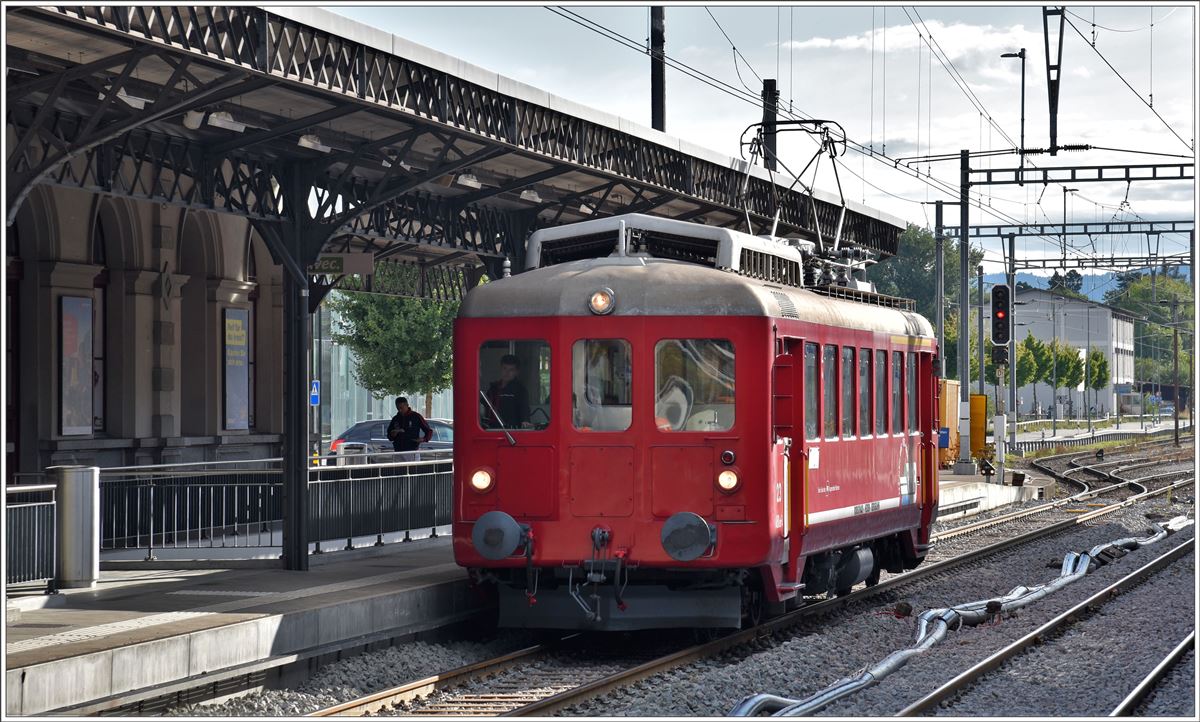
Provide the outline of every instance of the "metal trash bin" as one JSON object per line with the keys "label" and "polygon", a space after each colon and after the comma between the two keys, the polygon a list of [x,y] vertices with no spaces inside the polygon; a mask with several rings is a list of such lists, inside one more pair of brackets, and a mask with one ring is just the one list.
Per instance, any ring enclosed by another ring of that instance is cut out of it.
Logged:
{"label": "metal trash bin", "polygon": [[336,463],[337,466],[358,465],[368,463],[368,458],[366,455],[368,451],[368,444],[356,442],[345,442],[340,446]]}
{"label": "metal trash bin", "polygon": [[94,586],[99,577],[100,525],[99,512],[99,467],[59,466],[47,468],[56,482],[56,546],[55,581],[58,588],[88,588]]}

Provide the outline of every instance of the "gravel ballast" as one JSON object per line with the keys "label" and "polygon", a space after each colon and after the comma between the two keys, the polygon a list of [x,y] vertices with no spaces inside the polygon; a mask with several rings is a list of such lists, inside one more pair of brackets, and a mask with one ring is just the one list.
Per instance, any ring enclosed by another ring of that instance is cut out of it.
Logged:
{"label": "gravel ballast", "polygon": [[440,642],[414,641],[376,652],[369,652],[324,666],[315,675],[293,689],[268,689],[227,700],[218,704],[201,704],[174,708],[165,714],[173,716],[215,716],[234,717],[257,716],[297,716],[338,704],[375,692],[516,650],[530,644],[529,635],[502,631],[495,639],[487,642],[456,641]]}
{"label": "gravel ballast", "polygon": [[[886,609],[903,598],[916,612],[1002,595],[1016,586],[1041,584],[1056,577],[1064,554],[1123,537],[1145,535],[1148,525],[1145,506],[1121,510],[1097,523],[1025,545],[979,563],[935,577],[818,620],[788,640],[748,653],[744,647],[723,657],[680,668],[570,710],[571,715],[696,716],[724,716],[745,696],[762,692],[798,699],[805,697],[913,642],[916,621],[885,615]],[[1108,565],[993,626],[970,628],[950,633],[950,637],[879,684],[825,708],[817,714],[832,716],[884,716],[893,714],[911,700],[934,689],[950,677],[1165,551],[1168,546],[1192,537],[1192,527],[1157,544],[1130,553],[1116,564]],[[1168,516],[1184,513],[1191,507],[1155,505],[1153,511]]]}

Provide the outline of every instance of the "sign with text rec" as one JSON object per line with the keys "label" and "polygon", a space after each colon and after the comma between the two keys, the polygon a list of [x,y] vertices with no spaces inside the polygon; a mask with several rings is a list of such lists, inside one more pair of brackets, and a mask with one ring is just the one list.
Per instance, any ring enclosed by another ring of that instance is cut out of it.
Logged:
{"label": "sign with text rec", "polygon": [[308,273],[315,275],[346,275],[353,274],[368,276],[373,274],[374,266],[374,256],[370,253],[364,252],[360,253],[337,253],[321,254],[317,260],[308,267]]}

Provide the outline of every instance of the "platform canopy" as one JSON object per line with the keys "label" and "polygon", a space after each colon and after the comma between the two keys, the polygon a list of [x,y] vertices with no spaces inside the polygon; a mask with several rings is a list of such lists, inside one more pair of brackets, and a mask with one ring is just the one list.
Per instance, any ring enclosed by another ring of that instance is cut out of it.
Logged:
{"label": "platform canopy", "polygon": [[[439,298],[457,297],[507,256],[519,270],[528,233],[537,228],[608,214],[642,212],[744,229],[743,188],[746,163],[557,97],[374,28],[317,8],[163,6],[7,7],[7,93],[9,113],[8,223],[34,184],[53,184],[250,218],[280,261],[308,267],[322,252],[367,252],[394,269],[369,281],[309,274],[316,301],[330,286],[354,282],[357,288]],[[776,177],[782,195],[779,234],[814,238],[818,225],[828,238],[841,207],[832,195],[785,192],[789,180]],[[887,255],[895,254],[903,221],[852,202],[846,217],[844,240]],[[756,232],[767,232],[776,207],[767,171],[754,166],[745,196]],[[286,257],[282,237],[297,238]]]}

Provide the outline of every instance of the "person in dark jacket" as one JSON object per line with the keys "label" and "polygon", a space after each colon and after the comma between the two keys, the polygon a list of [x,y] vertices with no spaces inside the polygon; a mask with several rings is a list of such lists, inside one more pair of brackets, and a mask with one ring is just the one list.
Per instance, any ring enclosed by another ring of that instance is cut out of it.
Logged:
{"label": "person in dark jacket", "polygon": [[500,378],[490,384],[487,393],[491,406],[501,418],[496,420],[490,408],[485,415],[485,428],[506,428],[511,429],[532,428],[529,418],[530,412],[528,392],[519,379],[520,371],[520,359],[511,353],[502,357],[500,364]]}
{"label": "person in dark jacket", "polygon": [[[410,407],[405,397],[397,397],[396,402],[397,413],[388,425],[387,433],[388,439],[392,441],[394,450],[398,452],[418,450],[420,443],[428,443],[432,437],[432,430],[423,417]],[[420,438],[423,431],[424,439]]]}

